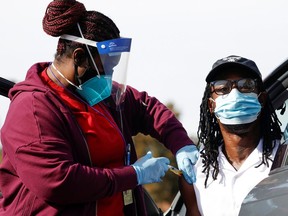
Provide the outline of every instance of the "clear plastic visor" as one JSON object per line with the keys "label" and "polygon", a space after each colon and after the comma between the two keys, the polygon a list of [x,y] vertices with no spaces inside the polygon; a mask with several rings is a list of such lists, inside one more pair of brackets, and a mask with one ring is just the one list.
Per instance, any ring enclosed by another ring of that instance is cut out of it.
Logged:
{"label": "clear plastic visor", "polygon": [[119,38],[111,40],[99,42],[97,44],[98,51],[101,61],[104,72],[106,76],[112,76],[112,90],[111,95],[117,105],[123,102],[126,89],[127,74],[128,68],[128,63],[130,51],[131,43],[131,38]]}
{"label": "clear plastic visor", "polygon": [[[121,38],[113,39],[105,41],[98,42],[79,37],[74,36],[70,35],[62,35],[61,38],[64,39],[69,40],[87,45],[87,49],[91,59],[90,67],[92,67],[95,72],[95,76],[103,76],[111,78],[113,83],[111,95],[118,106],[123,102],[126,89],[127,73],[129,56],[131,45],[132,38]],[[89,47],[97,48],[97,56]]]}

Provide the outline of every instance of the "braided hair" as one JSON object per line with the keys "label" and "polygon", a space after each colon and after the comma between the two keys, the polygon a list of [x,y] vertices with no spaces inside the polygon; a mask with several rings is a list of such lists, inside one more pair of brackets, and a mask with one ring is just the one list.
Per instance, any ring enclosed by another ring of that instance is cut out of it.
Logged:
{"label": "braided hair", "polygon": [[[87,11],[83,4],[75,0],[53,0],[47,7],[44,17],[42,21],[43,30],[49,35],[56,37],[58,37],[64,34],[67,34],[81,37],[77,24],[79,24],[81,28],[84,38],[96,41],[102,41],[121,37],[120,36],[120,32],[116,25],[110,18],[99,12],[95,11]],[[78,47],[83,47],[83,45],[75,42],[69,41],[63,39],[59,39],[57,49],[56,58],[61,57],[64,53],[69,55],[69,51],[70,51]]]}
{"label": "braided hair", "polygon": [[[208,101],[211,96],[211,88],[209,83],[207,83],[202,100],[200,107],[200,118],[199,125],[197,133],[198,139],[198,146],[201,142],[203,148],[200,152],[203,162],[203,168],[202,172],[206,173],[205,186],[207,188],[207,182],[212,169],[212,176],[213,180],[217,179],[217,175],[219,174],[219,164],[217,159],[219,154],[219,146],[223,143],[223,139],[217,119],[214,114],[210,112],[208,105]],[[262,160],[258,167],[262,164],[269,166],[268,161],[271,154],[275,145],[275,140],[281,139],[281,131],[280,126],[281,124],[274,110],[271,102],[267,94],[267,101],[262,109],[261,116],[261,133],[263,137],[263,145]],[[258,80],[260,93],[264,91],[263,82],[260,80]]]}

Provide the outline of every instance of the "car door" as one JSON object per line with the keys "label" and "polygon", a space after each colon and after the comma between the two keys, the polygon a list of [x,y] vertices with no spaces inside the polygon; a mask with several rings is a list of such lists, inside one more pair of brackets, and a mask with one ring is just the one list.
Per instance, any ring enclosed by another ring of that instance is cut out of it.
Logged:
{"label": "car door", "polygon": [[278,168],[271,170],[269,176],[263,180],[251,190],[244,200],[239,214],[241,216],[252,216],[256,215],[267,216],[288,216],[288,207],[287,203],[288,197],[288,162],[287,158],[288,130],[288,89],[288,60],[287,60],[274,70],[265,80],[265,86],[268,92],[277,115],[282,124],[281,127],[283,133],[282,142],[283,147],[286,148],[283,152],[283,156],[278,164]]}

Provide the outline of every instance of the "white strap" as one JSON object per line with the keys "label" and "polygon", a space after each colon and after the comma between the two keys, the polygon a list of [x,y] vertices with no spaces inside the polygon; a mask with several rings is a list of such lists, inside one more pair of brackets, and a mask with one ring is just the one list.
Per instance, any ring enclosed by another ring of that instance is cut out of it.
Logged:
{"label": "white strap", "polygon": [[80,43],[95,47],[97,47],[97,44],[96,46],[97,42],[95,41],[94,41],[80,37],[75,36],[66,34],[64,34],[59,37],[62,39],[64,39]]}

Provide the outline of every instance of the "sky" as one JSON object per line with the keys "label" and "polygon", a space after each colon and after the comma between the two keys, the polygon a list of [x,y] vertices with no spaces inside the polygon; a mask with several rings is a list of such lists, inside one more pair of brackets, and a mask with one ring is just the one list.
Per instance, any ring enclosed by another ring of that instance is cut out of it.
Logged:
{"label": "sky", "polygon": [[[164,104],[173,103],[175,108],[180,114],[180,120],[190,135],[195,137],[199,122],[199,109],[205,85],[205,78],[215,61],[229,55],[239,55],[254,60],[258,66],[264,78],[288,57],[288,15],[287,11],[288,1],[284,0],[185,0],[176,1],[168,0],[147,0],[143,1],[135,0],[82,0],[87,10],[96,10],[103,13],[111,18],[119,28],[121,36],[132,38],[132,43],[129,60],[127,84],[158,98]],[[46,8],[50,1],[46,0],[11,0],[2,2],[0,10],[0,49],[1,68],[0,76],[18,82],[23,80],[29,67],[37,62],[48,61],[53,61],[58,39],[47,35],[42,29],[42,20]],[[3,124],[9,104],[9,100],[2,97],[0,101],[0,126]]]}

